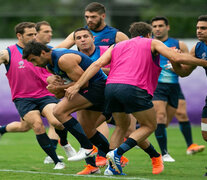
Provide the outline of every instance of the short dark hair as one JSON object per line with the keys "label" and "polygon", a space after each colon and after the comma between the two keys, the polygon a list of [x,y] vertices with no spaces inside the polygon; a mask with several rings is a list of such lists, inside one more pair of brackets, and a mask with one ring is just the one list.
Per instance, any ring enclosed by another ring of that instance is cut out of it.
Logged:
{"label": "short dark hair", "polygon": [[45,21],[39,21],[41,22],[37,22],[35,26],[37,32],[39,32],[42,25],[45,25],[50,26],[49,22]]}
{"label": "short dark hair", "polygon": [[170,24],[169,23],[168,19],[164,16],[157,16],[151,19],[151,25],[154,21],[163,20],[166,25]]}
{"label": "short dark hair", "polygon": [[152,29],[151,25],[144,22],[135,22],[131,24],[130,27],[129,31],[131,35],[132,39],[134,37],[141,36],[146,37],[147,35],[152,33]]}
{"label": "short dark hair", "polygon": [[24,32],[25,28],[35,28],[35,23],[31,22],[22,22],[18,24],[17,24],[14,29],[16,34],[18,33],[23,34],[24,34],[25,30]]}
{"label": "short dark hair", "polygon": [[197,22],[200,21],[207,21],[207,15],[202,15],[198,17]]}
{"label": "short dark hair", "polygon": [[107,11],[106,10],[103,4],[97,2],[93,2],[89,4],[88,4],[85,9],[85,13],[86,11],[93,12],[97,12],[99,14],[103,14]]}
{"label": "short dark hair", "polygon": [[92,38],[93,36],[92,32],[88,29],[83,27],[79,28],[77,28],[74,32],[73,37],[75,41],[75,36],[76,32],[81,31],[88,31]]}
{"label": "short dark hair", "polygon": [[40,56],[42,50],[45,50],[43,51],[48,52],[52,50],[45,45],[41,43],[34,41],[30,41],[32,42],[27,43],[24,48],[23,50],[23,54],[22,58],[25,59],[27,59],[29,55],[34,54],[32,55],[39,56]]}

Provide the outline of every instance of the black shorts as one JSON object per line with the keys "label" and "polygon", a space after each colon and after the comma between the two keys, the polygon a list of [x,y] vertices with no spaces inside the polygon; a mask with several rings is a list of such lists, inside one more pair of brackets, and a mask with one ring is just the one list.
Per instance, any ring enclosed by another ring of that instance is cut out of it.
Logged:
{"label": "black shorts", "polygon": [[154,93],[153,99],[152,100],[154,101],[159,100],[168,102],[168,104],[175,108],[179,107],[178,106],[178,99],[180,91],[180,85],[177,83],[158,83],[157,87]]}
{"label": "black shorts", "polygon": [[206,96],[205,102],[205,106],[203,107],[202,114],[202,118],[207,118],[207,98]]}
{"label": "black shorts", "polygon": [[19,113],[22,118],[30,111],[35,110],[39,110],[40,112],[41,113],[44,107],[49,104],[54,103],[56,103],[57,104],[60,100],[55,97],[51,96],[43,96],[45,97],[37,98],[16,98],[14,101],[16,107]]}
{"label": "black shorts", "polygon": [[151,95],[146,92],[148,91],[139,88],[135,86],[126,84],[118,84],[114,83],[116,84],[107,84],[105,90],[105,113],[108,114],[115,112],[124,112],[128,114],[149,109],[153,107],[152,100],[151,102],[152,97]]}
{"label": "black shorts", "polygon": [[180,87],[179,97],[178,98],[182,100],[185,100],[185,97],[183,93],[181,88]]}
{"label": "black shorts", "polygon": [[86,109],[90,110],[103,112],[104,108],[104,100],[105,102],[104,92],[105,88],[106,80],[101,80],[94,82],[88,84],[90,85],[86,88],[80,90],[79,93],[80,94],[93,104],[94,105]]}

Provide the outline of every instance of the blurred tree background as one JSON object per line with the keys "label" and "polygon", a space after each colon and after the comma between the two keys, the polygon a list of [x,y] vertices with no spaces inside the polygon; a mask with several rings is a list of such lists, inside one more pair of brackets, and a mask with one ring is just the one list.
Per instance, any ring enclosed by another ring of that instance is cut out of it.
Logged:
{"label": "blurred tree background", "polygon": [[[170,36],[180,38],[195,38],[195,27],[198,15],[207,14],[207,0],[177,0],[173,1],[167,0],[94,0],[103,4],[104,4],[107,10],[107,18],[106,20],[108,24],[117,28],[128,35],[129,35],[128,30],[131,23],[135,21],[144,21],[149,22],[152,17],[159,15],[163,15],[169,18],[171,29]],[[29,21],[36,22],[44,20],[48,21],[54,29],[54,38],[64,38],[75,29],[84,25],[85,25],[84,16],[84,9],[87,4],[94,1],[92,0],[17,0],[0,0],[1,4],[0,9],[0,21],[1,25],[0,30],[0,38],[15,38],[14,27],[17,23],[24,21]]]}

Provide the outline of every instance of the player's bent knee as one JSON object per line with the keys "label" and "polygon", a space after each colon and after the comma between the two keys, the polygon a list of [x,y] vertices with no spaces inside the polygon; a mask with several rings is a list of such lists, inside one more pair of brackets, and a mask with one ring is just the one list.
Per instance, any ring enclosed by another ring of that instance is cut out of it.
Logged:
{"label": "player's bent knee", "polygon": [[21,132],[26,132],[30,130],[31,128],[28,123],[24,122],[21,122],[19,129],[20,128],[19,130],[21,130]]}
{"label": "player's bent knee", "polygon": [[157,123],[155,124],[153,124],[151,130],[152,128],[153,133],[157,128]]}
{"label": "player's bent knee", "polygon": [[26,132],[30,130],[31,128],[28,126],[26,126],[22,128],[22,132]]}
{"label": "player's bent knee", "polygon": [[165,124],[167,120],[166,115],[165,113],[161,113],[161,111],[159,114],[159,111],[156,115],[157,122],[160,123]]}
{"label": "player's bent knee", "polygon": [[61,114],[61,113],[58,108],[54,107],[53,111],[53,115],[58,119],[60,118]]}
{"label": "player's bent knee", "polygon": [[42,122],[37,122],[33,124],[33,129],[36,134],[40,134],[45,132],[45,128]]}
{"label": "player's bent knee", "polygon": [[64,125],[63,127],[62,123],[60,123],[57,119],[56,121],[52,121],[52,123],[50,120],[50,124],[53,125],[51,126],[57,129],[61,129],[60,130],[64,129]]}

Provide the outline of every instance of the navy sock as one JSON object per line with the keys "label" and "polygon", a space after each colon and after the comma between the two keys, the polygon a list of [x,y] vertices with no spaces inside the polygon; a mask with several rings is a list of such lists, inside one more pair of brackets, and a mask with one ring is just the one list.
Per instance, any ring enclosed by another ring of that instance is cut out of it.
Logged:
{"label": "navy sock", "polygon": [[147,148],[143,150],[151,157],[149,158],[158,157],[161,155],[154,149],[154,148],[151,143],[150,146]]}
{"label": "navy sock", "polygon": [[58,140],[55,139],[51,139],[53,146],[56,151],[57,148]]}
{"label": "navy sock", "polygon": [[85,133],[79,122],[74,118],[72,117],[71,119],[64,123],[63,124],[66,129],[78,140],[82,148],[88,149],[92,149],[93,147],[92,143],[90,142]]}
{"label": "navy sock", "polygon": [[46,133],[42,133],[44,134],[36,135],[36,138],[38,142],[41,147],[47,154],[48,155],[52,158],[55,164],[58,164],[56,163],[61,162],[58,158],[52,143],[50,139],[49,138]]}
{"label": "navy sock", "polygon": [[167,137],[166,128],[165,124],[157,124],[157,129],[155,131],[155,135],[159,145],[162,155],[166,154],[167,152]]}
{"label": "navy sock", "polygon": [[86,163],[92,165],[93,167],[97,167],[95,161],[95,156],[91,157],[89,157],[85,159]]}
{"label": "navy sock", "polygon": [[2,135],[7,132],[6,129],[6,125],[5,125],[1,127],[0,128],[0,134]]}
{"label": "navy sock", "polygon": [[60,144],[63,146],[67,144],[68,144],[67,137],[67,131],[65,127],[63,130],[59,130],[55,128],[55,132],[59,135],[60,139]]}
{"label": "navy sock", "polygon": [[189,121],[185,122],[179,122],[179,126],[182,133],[185,139],[187,146],[188,147],[193,143],[192,136],[191,125]]}
{"label": "navy sock", "polygon": [[137,143],[134,139],[130,138],[128,138],[125,142],[121,144],[117,150],[117,154],[121,156],[126,152],[132,148],[137,145]]}
{"label": "navy sock", "polygon": [[97,148],[98,146],[98,155],[101,156],[105,157],[106,155],[109,151],[109,143],[105,136],[101,133],[98,131],[97,131],[93,137],[89,139]]}

